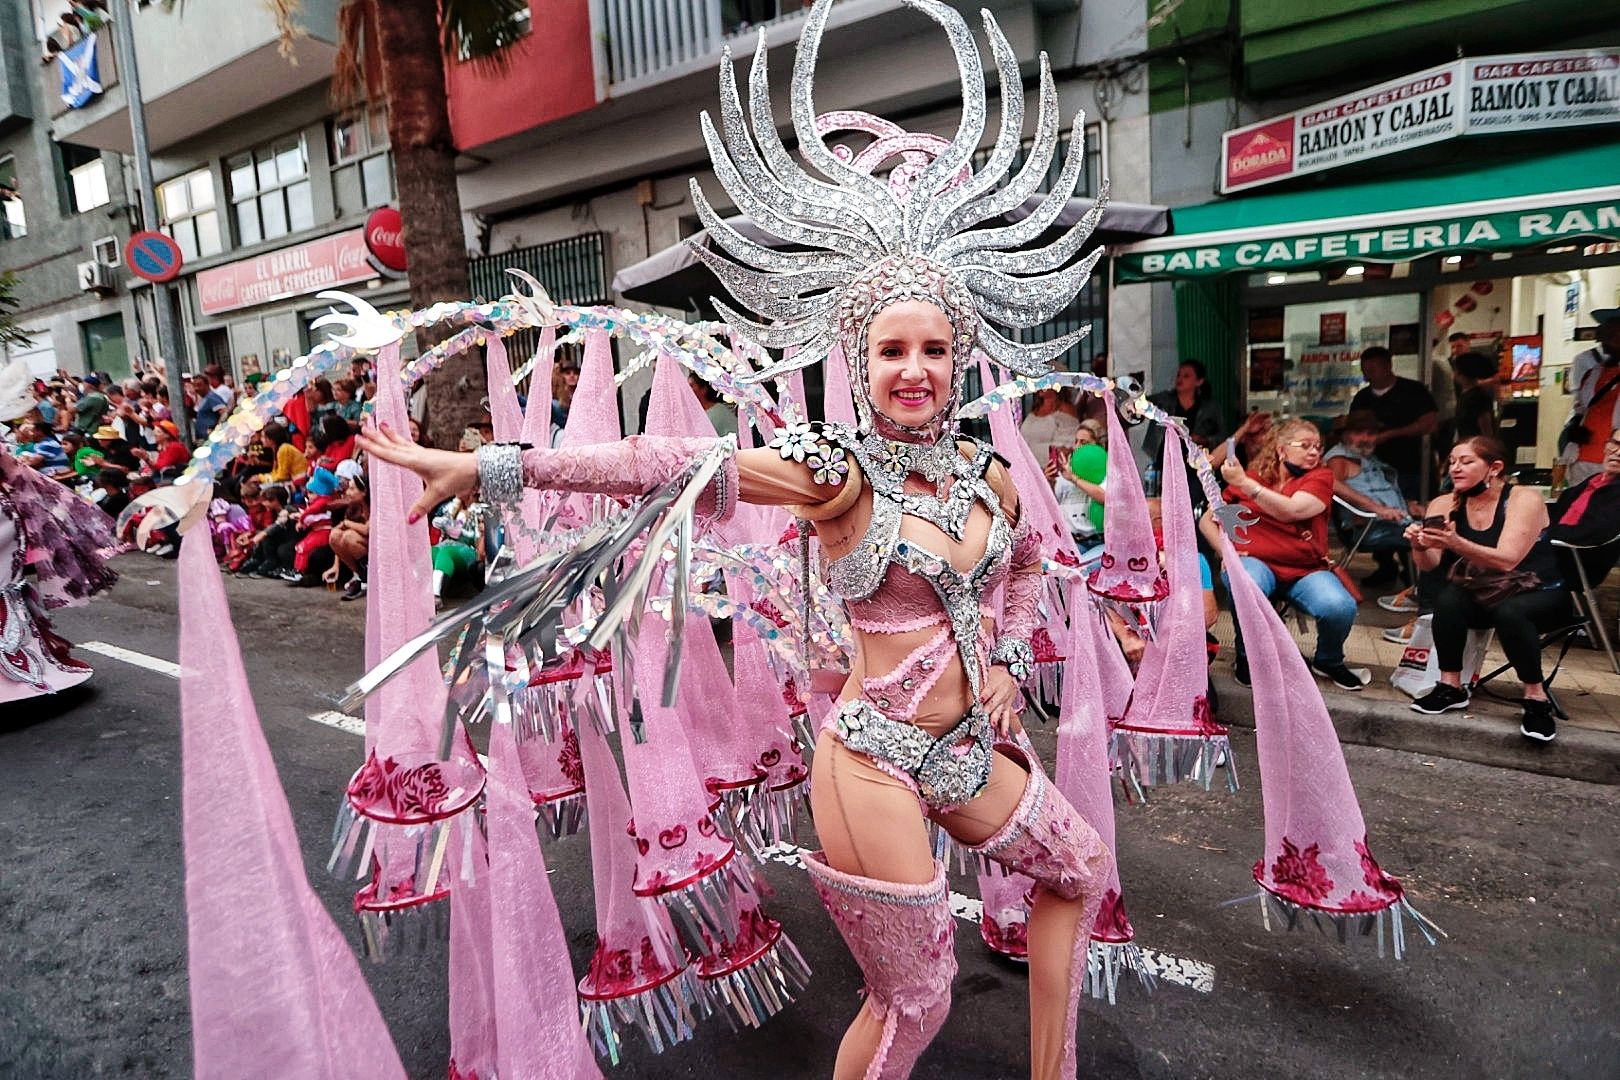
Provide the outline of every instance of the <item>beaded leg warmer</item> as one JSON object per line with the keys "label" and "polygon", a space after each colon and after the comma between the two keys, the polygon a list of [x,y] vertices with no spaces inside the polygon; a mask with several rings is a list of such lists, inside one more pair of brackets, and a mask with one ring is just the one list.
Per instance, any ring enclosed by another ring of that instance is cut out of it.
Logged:
{"label": "beaded leg warmer", "polygon": [[936,863],[935,880],[925,884],[906,884],[880,881],[836,871],[816,852],[805,860],[813,884],[864,974],[870,1009],[884,1024],[881,1042],[865,1074],[867,1080],[904,1080],[943,1024],[949,1010],[951,985],[957,969],[954,951],[954,923],[949,908],[949,891],[942,865]]}
{"label": "beaded leg warmer", "polygon": [[[1067,1015],[1060,1076],[1072,1079],[1077,1073],[1076,1037],[1079,1002],[1083,992],[1088,960],[1090,937],[1113,866],[1113,856],[1096,832],[1049,781],[1037,762],[1028,759],[1029,776],[1023,795],[1009,820],[985,841],[969,850],[1030,878],[1065,901],[1081,901],[1082,909],[1072,948],[1068,986]],[[1032,951],[1041,945],[1032,936],[1029,945]]]}

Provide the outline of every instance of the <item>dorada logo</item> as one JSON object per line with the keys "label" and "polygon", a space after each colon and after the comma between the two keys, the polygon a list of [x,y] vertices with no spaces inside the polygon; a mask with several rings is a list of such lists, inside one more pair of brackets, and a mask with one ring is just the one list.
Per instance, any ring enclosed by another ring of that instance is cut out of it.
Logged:
{"label": "dorada logo", "polygon": [[1260,171],[1287,167],[1291,164],[1292,144],[1277,138],[1264,129],[1253,134],[1250,138],[1229,160],[1229,173],[1233,179],[1243,178]]}

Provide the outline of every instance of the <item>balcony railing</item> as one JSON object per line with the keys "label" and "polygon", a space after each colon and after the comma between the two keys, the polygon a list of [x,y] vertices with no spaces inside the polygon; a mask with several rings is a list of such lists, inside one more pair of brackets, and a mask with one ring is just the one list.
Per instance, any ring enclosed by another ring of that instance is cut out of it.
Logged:
{"label": "balcony railing", "polygon": [[726,40],[764,26],[802,16],[807,0],[605,0],[609,72],[612,85],[634,81],[717,54]]}

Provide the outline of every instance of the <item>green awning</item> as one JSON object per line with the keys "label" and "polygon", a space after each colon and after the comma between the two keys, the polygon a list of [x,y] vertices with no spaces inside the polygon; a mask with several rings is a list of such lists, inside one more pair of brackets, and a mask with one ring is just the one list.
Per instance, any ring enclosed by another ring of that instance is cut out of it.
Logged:
{"label": "green awning", "polygon": [[1450,170],[1441,173],[1268,195],[1240,197],[1172,210],[1172,234],[1116,249],[1116,279],[1125,282],[1213,277],[1236,271],[1294,271],[1343,262],[1396,262],[1444,251],[1498,251],[1540,246],[1568,237],[1620,238],[1620,143]]}

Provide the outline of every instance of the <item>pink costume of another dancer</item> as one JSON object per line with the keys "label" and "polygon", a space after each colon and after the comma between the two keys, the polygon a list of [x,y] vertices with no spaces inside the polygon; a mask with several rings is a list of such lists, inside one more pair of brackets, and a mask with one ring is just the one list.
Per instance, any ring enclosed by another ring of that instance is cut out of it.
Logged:
{"label": "pink costume of another dancer", "polygon": [[62,607],[81,604],[112,585],[118,577],[107,565],[107,557],[118,549],[111,519],[67,488],[38,474],[0,446],[0,704],[65,690],[86,681],[92,673],[90,666],[70,656],[70,644],[53,631],[48,613]]}

